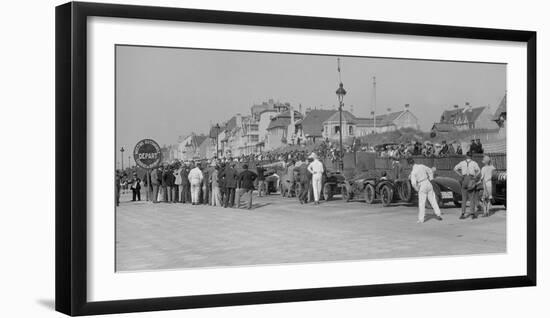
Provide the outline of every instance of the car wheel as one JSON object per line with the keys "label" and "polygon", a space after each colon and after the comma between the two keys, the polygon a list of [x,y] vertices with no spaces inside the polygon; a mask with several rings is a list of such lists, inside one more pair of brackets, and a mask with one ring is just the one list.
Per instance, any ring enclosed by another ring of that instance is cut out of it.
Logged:
{"label": "car wheel", "polygon": [[341,189],[342,199],[346,202],[350,200],[350,197],[347,190],[343,185]]}
{"label": "car wheel", "polygon": [[323,188],[323,191],[324,199],[327,201],[331,200],[333,197],[333,193],[332,188],[330,184],[326,183]]}
{"label": "car wheel", "polygon": [[401,182],[399,189],[399,195],[401,200],[405,202],[411,202],[412,200],[412,187],[409,181],[408,180]]}
{"label": "car wheel", "polygon": [[388,206],[392,203],[393,199],[393,190],[387,185],[386,185],[382,187],[380,191],[380,195],[383,206],[387,207]]}
{"label": "car wheel", "polygon": [[369,204],[371,204],[374,202],[375,198],[375,190],[373,185],[369,184],[368,183],[365,187],[365,202]]}

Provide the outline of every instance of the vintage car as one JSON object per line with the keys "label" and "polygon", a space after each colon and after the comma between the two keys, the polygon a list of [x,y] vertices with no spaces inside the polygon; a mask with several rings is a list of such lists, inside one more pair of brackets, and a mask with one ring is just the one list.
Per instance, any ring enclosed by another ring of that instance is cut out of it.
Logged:
{"label": "vintage car", "polygon": [[322,199],[327,200],[327,201],[332,199],[334,195],[342,194],[343,198],[347,199],[347,195],[346,189],[344,185],[345,179],[344,175],[339,171],[328,170],[323,180],[323,184]]}
{"label": "vintage car", "polygon": [[497,205],[504,205],[506,208],[506,175],[507,175],[505,171],[494,171],[492,178],[492,183],[493,185],[492,190],[493,200],[492,204]]}
{"label": "vintage car", "polygon": [[369,204],[374,203],[375,200],[380,200],[384,206],[388,206],[394,199],[397,192],[397,188],[394,182],[385,177],[375,176],[372,172],[362,172],[350,179],[345,181],[344,184],[345,190],[343,190],[343,194],[348,201],[358,199],[362,199]]}
{"label": "vintage car", "polygon": [[272,169],[269,169],[266,173],[266,179],[265,177],[266,187],[266,193],[267,195],[278,192],[279,191],[280,183],[280,178],[276,171]]}
{"label": "vintage car", "polygon": [[[364,172],[345,182],[347,196],[348,200],[357,199],[363,199],[367,203],[371,204],[380,201],[385,206],[389,206],[391,203],[398,202],[410,203],[417,199],[417,194],[414,190],[408,179],[404,179],[392,180],[385,177],[373,176],[372,173]],[[460,183],[455,179],[447,177],[437,177],[432,180],[432,183],[438,204],[441,206],[449,202],[453,202],[456,206],[460,206],[461,194]]]}

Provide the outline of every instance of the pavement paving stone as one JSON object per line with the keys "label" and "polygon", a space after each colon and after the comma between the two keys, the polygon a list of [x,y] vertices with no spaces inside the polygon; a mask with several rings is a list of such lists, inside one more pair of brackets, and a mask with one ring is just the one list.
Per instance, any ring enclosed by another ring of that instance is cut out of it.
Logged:
{"label": "pavement paving stone", "polygon": [[443,221],[429,219],[423,224],[416,224],[417,207],[399,204],[384,208],[379,204],[369,205],[363,202],[344,202],[338,199],[315,206],[311,204],[300,205],[295,198],[282,198],[276,195],[259,198],[254,196],[255,204],[252,210],[166,203],[128,202],[128,195],[123,196],[120,206],[116,210],[116,271],[124,271],[271,264],[298,263],[408,257],[502,253],[506,251],[506,210],[498,210],[489,218],[458,220],[460,209],[452,207],[443,207]]}

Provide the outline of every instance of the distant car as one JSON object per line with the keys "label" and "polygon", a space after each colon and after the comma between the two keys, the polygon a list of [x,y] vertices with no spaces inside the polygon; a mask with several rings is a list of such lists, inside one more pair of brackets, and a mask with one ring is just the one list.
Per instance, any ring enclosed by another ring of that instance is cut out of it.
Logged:
{"label": "distant car", "polygon": [[266,194],[269,195],[269,194],[278,192],[280,187],[279,182],[280,184],[280,178],[276,171],[272,169],[269,169],[266,173],[265,181],[266,183]]}

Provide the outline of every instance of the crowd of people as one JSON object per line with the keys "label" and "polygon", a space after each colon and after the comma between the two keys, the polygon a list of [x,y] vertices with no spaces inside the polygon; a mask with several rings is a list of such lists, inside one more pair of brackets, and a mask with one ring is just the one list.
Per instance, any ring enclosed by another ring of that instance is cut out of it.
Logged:
{"label": "crowd of people", "polygon": [[[116,202],[119,206],[120,195],[129,189],[132,193],[132,201],[141,201],[142,187],[145,191],[145,200],[155,203],[178,203],[196,205],[200,204],[223,207],[241,207],[241,199],[248,195],[247,208],[252,209],[253,193],[255,189],[260,197],[268,194],[266,176],[275,174],[278,183],[283,182],[281,189],[283,195],[294,191],[300,203],[304,204],[312,201],[317,205],[322,198],[322,185],[327,171],[322,159],[338,160],[338,155],[336,145],[329,142],[323,142],[316,147],[314,152],[310,152],[305,149],[294,149],[286,151],[270,152],[208,160],[202,160],[187,162],[177,161],[166,163],[139,176],[135,170],[130,176],[118,170],[116,174]],[[414,163],[414,156],[441,157],[462,153],[459,145],[448,144],[444,141],[440,144],[413,142],[406,144],[398,144],[384,145],[378,149],[378,156],[396,159],[406,158],[412,169],[409,178],[413,187],[419,194],[419,223],[424,222],[424,206],[427,199],[432,206],[437,219],[441,219],[432,187],[423,181],[433,180],[433,168]],[[491,202],[491,178],[494,168],[488,155],[483,158],[484,167],[480,169],[476,162],[472,160],[472,155],[483,153],[482,143],[478,140],[472,140],[465,160],[460,162],[453,170],[460,176],[463,200],[461,218],[474,214],[480,201],[485,207]],[[275,162],[281,163],[280,176],[273,170],[268,168]],[[484,195],[477,197],[475,186],[482,186]],[[471,201],[469,214],[466,213],[466,201]],[[249,169],[249,164],[253,164],[254,170]]]}
{"label": "crowd of people", "polygon": [[[462,148],[461,143],[448,143],[444,140],[440,143],[433,143],[429,141],[422,143],[416,141],[412,141],[409,143],[394,144],[384,145],[377,150],[379,156],[383,157],[396,158],[394,159],[407,158],[413,156],[436,157],[446,157],[454,155],[461,155],[466,154]],[[465,151],[473,154],[483,154],[484,152],[480,139],[472,139],[469,148],[469,149]]]}
{"label": "crowd of people", "polygon": [[[250,170],[248,163],[241,164],[238,172],[236,165],[240,162],[237,158],[225,158],[206,161],[186,162],[176,161],[170,164],[164,164],[143,174],[140,179],[137,172],[133,172],[130,178],[118,170],[116,174],[116,204],[119,205],[121,191],[124,192],[124,187],[129,185],[132,192],[132,201],[141,201],[142,186],[145,192],[145,200],[155,203],[179,203],[195,205],[201,204],[215,206],[241,208],[241,198],[248,197],[246,208],[251,209],[252,205],[253,191],[257,189],[260,197],[268,194],[266,179],[268,172],[276,175],[274,171],[262,164],[256,164],[255,171]],[[315,153],[292,152],[286,155],[285,166],[285,171],[289,171],[291,176],[295,176],[301,185],[300,191],[297,195],[301,203],[307,203],[312,198],[315,204],[318,204],[321,196],[322,179],[326,169]]]}

